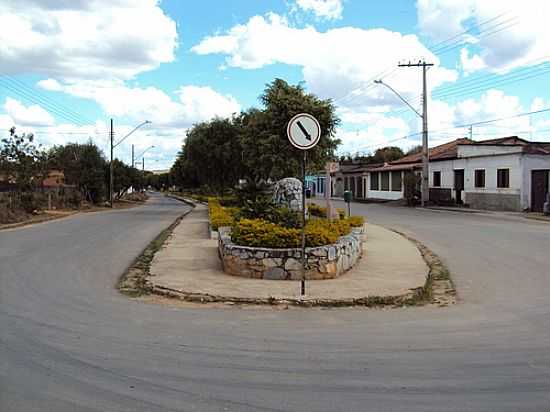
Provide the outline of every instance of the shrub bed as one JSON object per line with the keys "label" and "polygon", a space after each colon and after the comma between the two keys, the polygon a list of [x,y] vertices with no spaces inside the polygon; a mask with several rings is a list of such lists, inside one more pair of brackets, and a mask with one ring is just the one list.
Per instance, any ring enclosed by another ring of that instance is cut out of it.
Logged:
{"label": "shrub bed", "polygon": [[[231,239],[233,243],[243,246],[273,248],[297,248],[301,246],[301,229],[295,228],[289,228],[261,219],[242,219],[232,225]],[[335,243],[339,237],[349,234],[352,227],[362,226],[364,220],[361,216],[348,219],[343,219],[335,221],[330,221],[323,219],[312,219],[307,222],[305,231],[306,243],[306,247],[316,247]]]}
{"label": "shrub bed", "polygon": [[207,199],[208,203],[210,222],[213,230],[218,230],[219,227],[228,226],[232,226],[235,222],[234,215],[236,211],[236,208],[223,207],[217,198],[211,197]]}
{"label": "shrub bed", "polygon": [[[310,216],[325,218],[327,217],[327,211],[325,207],[322,207],[314,203],[310,203],[307,207],[308,212]],[[345,217],[345,210],[343,209],[338,208],[337,211],[340,219],[344,219]]]}

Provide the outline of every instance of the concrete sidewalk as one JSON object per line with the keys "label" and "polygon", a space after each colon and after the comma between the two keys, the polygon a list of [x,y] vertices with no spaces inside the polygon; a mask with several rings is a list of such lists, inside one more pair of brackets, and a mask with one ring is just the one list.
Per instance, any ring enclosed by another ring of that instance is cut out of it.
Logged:
{"label": "concrete sidewalk", "polygon": [[[228,275],[223,272],[217,249],[217,241],[209,238],[208,211],[206,206],[197,204],[195,209],[178,225],[166,243],[153,259],[150,270],[151,276],[149,280],[154,289],[172,291],[188,294],[215,296],[218,300],[261,299],[293,300],[300,299],[300,281],[267,280],[242,278]],[[416,246],[408,240],[399,235],[380,226],[367,224],[367,238],[363,257],[353,269],[336,279],[307,281],[305,300],[341,300],[371,297],[399,296],[407,294],[412,290],[424,286],[428,269]]]}

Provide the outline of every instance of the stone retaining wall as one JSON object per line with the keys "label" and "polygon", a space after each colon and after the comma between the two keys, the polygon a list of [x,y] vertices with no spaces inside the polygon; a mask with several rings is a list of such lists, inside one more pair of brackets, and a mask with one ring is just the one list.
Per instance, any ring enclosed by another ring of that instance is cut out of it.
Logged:
{"label": "stone retaining wall", "polygon": [[[278,249],[250,247],[235,245],[231,240],[231,228],[227,227],[219,228],[218,251],[225,272],[232,275],[253,278],[275,280],[302,280],[301,259],[301,248]],[[317,247],[306,248],[306,266],[305,279],[310,280],[330,279],[338,277],[354,266],[357,261],[361,258],[365,233],[365,227],[360,228],[354,228],[351,234],[340,237],[335,244]]]}

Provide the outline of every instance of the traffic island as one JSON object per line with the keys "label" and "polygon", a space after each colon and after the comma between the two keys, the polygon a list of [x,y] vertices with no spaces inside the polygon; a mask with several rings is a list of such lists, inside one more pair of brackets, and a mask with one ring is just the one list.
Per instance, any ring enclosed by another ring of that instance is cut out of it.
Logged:
{"label": "traffic island", "polygon": [[454,302],[454,288],[449,288],[443,293],[434,293],[434,274],[441,272],[448,273],[438,258],[401,235],[377,225],[367,224],[368,237],[363,244],[363,256],[352,269],[337,278],[306,281],[306,296],[300,296],[300,280],[274,280],[245,278],[225,274],[218,253],[218,241],[211,238],[207,207],[197,203],[194,209],[174,227],[170,234],[164,233],[164,243],[159,247],[157,238],[154,256],[149,252],[145,271],[138,277],[139,267],[130,267],[131,277],[124,277],[123,289],[133,291],[132,295],[155,294],[186,301],[203,303],[218,302],[233,304],[317,306],[391,306],[418,305],[433,303],[444,305]]}

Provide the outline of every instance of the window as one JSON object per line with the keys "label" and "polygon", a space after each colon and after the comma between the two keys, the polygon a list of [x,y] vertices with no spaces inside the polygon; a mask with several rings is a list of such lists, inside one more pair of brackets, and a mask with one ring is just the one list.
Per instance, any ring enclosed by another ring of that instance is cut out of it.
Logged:
{"label": "window", "polygon": [[484,188],[485,186],[485,170],[475,170],[474,175],[474,182],[475,188]]}
{"label": "window", "polygon": [[433,186],[436,187],[441,187],[441,172],[439,171],[434,171],[433,174]]}
{"label": "window", "polygon": [[381,172],[381,190],[384,191],[388,191],[390,190],[389,177],[389,172]]}
{"label": "window", "polygon": [[391,177],[392,177],[391,182],[391,187],[392,191],[398,191],[398,192],[402,190],[402,176],[400,171],[393,171]]}
{"label": "window", "polygon": [[379,190],[379,173],[377,172],[373,172],[371,173],[370,174],[370,190],[377,191]]}
{"label": "window", "polygon": [[509,169],[497,169],[497,188],[509,188]]}

